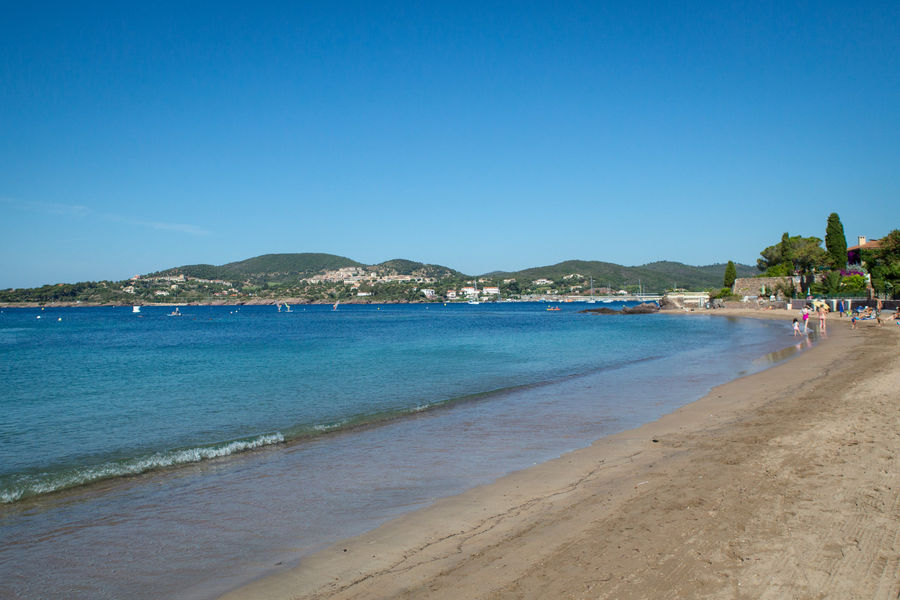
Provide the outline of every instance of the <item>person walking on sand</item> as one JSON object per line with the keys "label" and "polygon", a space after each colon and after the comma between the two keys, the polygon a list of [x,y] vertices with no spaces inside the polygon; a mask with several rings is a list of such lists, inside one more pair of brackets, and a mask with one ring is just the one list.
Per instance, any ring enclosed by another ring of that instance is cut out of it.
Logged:
{"label": "person walking on sand", "polygon": [[817,312],[819,320],[819,332],[824,334],[826,331],[826,324],[827,310],[824,305],[817,306]]}
{"label": "person walking on sand", "polygon": [[838,303],[837,308],[842,319],[844,316],[844,304],[842,300],[841,299]]}
{"label": "person walking on sand", "polygon": [[809,315],[809,310],[808,306],[804,306],[801,312],[802,313],[801,317],[803,322],[803,334],[808,333],[808,322],[810,314]]}
{"label": "person walking on sand", "polygon": [[797,336],[801,335],[798,319],[794,318],[796,319],[793,319],[793,336]]}

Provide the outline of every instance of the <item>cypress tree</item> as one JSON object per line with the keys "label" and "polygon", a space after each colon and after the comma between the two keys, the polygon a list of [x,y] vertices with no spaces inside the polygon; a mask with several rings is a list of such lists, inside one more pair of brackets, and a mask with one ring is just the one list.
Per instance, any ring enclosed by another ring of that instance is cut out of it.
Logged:
{"label": "cypress tree", "polygon": [[737,277],[736,267],[733,261],[729,260],[726,267],[724,277],[724,287],[732,288]]}
{"label": "cypress tree", "polygon": [[838,214],[833,212],[829,216],[827,222],[825,239],[826,249],[832,266],[836,269],[841,269],[847,266],[847,244],[843,227]]}
{"label": "cypress tree", "polygon": [[779,246],[780,260],[781,263],[790,263],[790,270],[792,271],[796,269],[796,265],[794,263],[794,254],[789,233],[784,232]]}

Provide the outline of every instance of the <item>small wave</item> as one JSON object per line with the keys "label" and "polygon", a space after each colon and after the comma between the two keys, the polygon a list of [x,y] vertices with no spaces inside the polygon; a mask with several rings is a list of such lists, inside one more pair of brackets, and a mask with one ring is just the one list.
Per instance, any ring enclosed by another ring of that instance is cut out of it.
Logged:
{"label": "small wave", "polygon": [[346,422],[343,421],[339,422],[322,424],[318,424],[313,426],[313,430],[317,432],[329,432],[342,429],[345,426]]}
{"label": "small wave", "polygon": [[0,487],[0,503],[11,503],[29,497],[41,495],[87,484],[110,478],[136,475],[153,470],[202,461],[284,442],[284,437],[279,431],[247,439],[235,440],[219,444],[160,452],[151,455],[117,461],[55,473],[46,473],[14,475]]}

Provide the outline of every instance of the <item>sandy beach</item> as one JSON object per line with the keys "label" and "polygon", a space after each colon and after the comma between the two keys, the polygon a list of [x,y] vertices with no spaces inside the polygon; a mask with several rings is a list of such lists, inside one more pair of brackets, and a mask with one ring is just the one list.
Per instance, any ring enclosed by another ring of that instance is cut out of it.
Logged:
{"label": "sandy beach", "polygon": [[[590,446],[408,514],[360,537],[343,541],[303,561],[298,567],[270,575],[225,596],[232,599],[331,598],[337,599],[406,598],[899,598],[900,582],[900,327],[890,321],[880,328],[870,321],[851,331],[849,320],[830,316],[828,334],[809,349],[799,338],[796,356],[772,368],[714,388],[707,396],[653,423],[597,441]],[[714,311],[756,318],[793,319],[795,311]]]}

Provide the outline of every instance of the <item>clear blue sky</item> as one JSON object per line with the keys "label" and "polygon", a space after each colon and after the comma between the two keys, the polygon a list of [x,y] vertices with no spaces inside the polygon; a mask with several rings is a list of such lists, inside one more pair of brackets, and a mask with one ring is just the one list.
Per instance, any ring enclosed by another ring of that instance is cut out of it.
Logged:
{"label": "clear blue sky", "polygon": [[183,264],[228,262],[272,252],[328,252],[370,263],[401,257],[449,266],[470,274],[525,268],[578,258],[634,265],[665,259],[700,265],[731,260],[754,264],[760,250],[778,241],[782,233],[823,236],[828,213],[839,212],[851,246],[857,235],[880,237],[900,224],[900,2],[883,2],[333,2],[3,2],[0,45],[0,288],[118,278]]}

